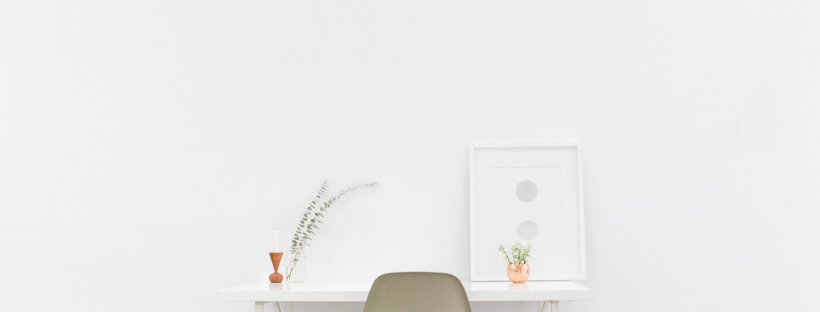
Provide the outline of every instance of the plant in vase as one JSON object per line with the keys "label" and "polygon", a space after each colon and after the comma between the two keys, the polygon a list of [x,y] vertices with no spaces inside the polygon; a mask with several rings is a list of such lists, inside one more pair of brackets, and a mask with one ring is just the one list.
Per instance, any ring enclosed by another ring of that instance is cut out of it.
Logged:
{"label": "plant in vase", "polygon": [[[321,220],[332,206],[335,203],[343,196],[359,188],[376,186],[378,182],[356,185],[339,191],[334,195],[327,199],[323,204],[319,205],[319,202],[327,189],[328,183],[325,179],[318,191],[315,199],[309,204],[295,231],[290,250],[289,263],[286,272],[286,280],[289,282],[301,282],[304,278],[304,272],[294,274],[294,271],[298,271],[297,266],[300,262],[304,263],[305,247],[310,246],[308,241],[312,240],[316,230],[320,227],[317,225],[323,223]],[[297,278],[297,274],[302,274],[302,278]]]}
{"label": "plant in vase", "polygon": [[507,270],[508,279],[515,283],[521,283],[526,282],[529,277],[530,271],[528,263],[527,264],[531,245],[524,246],[520,242],[509,246],[510,250],[509,255],[503,244],[499,246],[498,250],[502,252],[507,263],[508,263]]}

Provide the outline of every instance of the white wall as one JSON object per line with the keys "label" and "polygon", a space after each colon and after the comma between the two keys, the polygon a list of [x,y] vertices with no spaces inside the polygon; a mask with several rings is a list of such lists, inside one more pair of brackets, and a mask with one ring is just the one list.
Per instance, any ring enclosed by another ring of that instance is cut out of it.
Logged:
{"label": "white wall", "polygon": [[[594,289],[595,301],[564,303],[563,311],[793,311],[818,309],[820,232],[818,228],[820,136],[820,5],[815,1],[598,1],[143,1],[1,2],[0,12],[0,311],[251,311],[251,304],[216,302],[216,290],[265,277],[270,271],[266,253],[274,227],[289,235],[322,178],[329,178],[334,188],[374,180],[382,185],[349,197],[332,211],[311,252],[309,279],[370,279],[388,271],[435,270],[469,279],[468,143],[472,140],[581,139],[586,143],[585,162],[588,279],[582,283]],[[476,304],[475,311],[534,311],[535,304]],[[357,311],[361,304],[298,306],[298,310]]]}

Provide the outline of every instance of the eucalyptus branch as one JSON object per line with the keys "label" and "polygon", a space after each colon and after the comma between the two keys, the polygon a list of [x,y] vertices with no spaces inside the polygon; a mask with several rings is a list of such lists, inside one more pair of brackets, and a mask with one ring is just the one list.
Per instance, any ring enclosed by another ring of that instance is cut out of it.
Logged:
{"label": "eucalyptus branch", "polygon": [[357,189],[365,187],[373,187],[377,185],[377,182],[364,184],[360,184],[341,190],[318,207],[318,211],[316,205],[327,188],[327,180],[325,180],[322,185],[315,199],[310,204],[306,210],[295,232],[292,240],[290,260],[289,268],[287,270],[287,279],[290,280],[291,275],[303,253],[304,248],[311,245],[307,242],[311,240],[315,234],[315,230],[319,228],[318,224],[323,224],[322,219],[335,202],[336,203],[343,196]]}
{"label": "eucalyptus branch", "polygon": [[306,209],[306,211],[300,221],[294,234],[294,238],[292,240],[291,253],[296,252],[297,244],[300,238],[300,235],[304,233],[309,214],[315,209],[315,206],[320,198],[324,194],[328,184],[328,180],[324,180],[320,188],[317,193],[316,197],[309,205]]}

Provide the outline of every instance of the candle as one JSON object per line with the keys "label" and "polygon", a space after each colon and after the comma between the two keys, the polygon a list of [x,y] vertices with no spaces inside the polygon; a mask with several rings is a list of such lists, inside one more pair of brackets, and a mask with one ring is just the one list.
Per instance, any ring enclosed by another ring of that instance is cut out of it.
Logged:
{"label": "candle", "polygon": [[275,229],[273,233],[273,247],[272,252],[279,252],[279,236],[278,229]]}

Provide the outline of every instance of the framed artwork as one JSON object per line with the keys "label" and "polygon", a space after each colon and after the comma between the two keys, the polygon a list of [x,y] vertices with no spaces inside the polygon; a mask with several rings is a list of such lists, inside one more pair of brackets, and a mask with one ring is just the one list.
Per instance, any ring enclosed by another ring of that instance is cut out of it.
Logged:
{"label": "framed artwork", "polygon": [[532,245],[529,261],[531,281],[546,280],[577,280],[586,278],[585,260],[583,190],[581,148],[578,142],[531,142],[527,143],[472,143],[470,149],[471,281],[507,281],[506,263],[498,249],[499,245],[509,245],[519,242]]}

